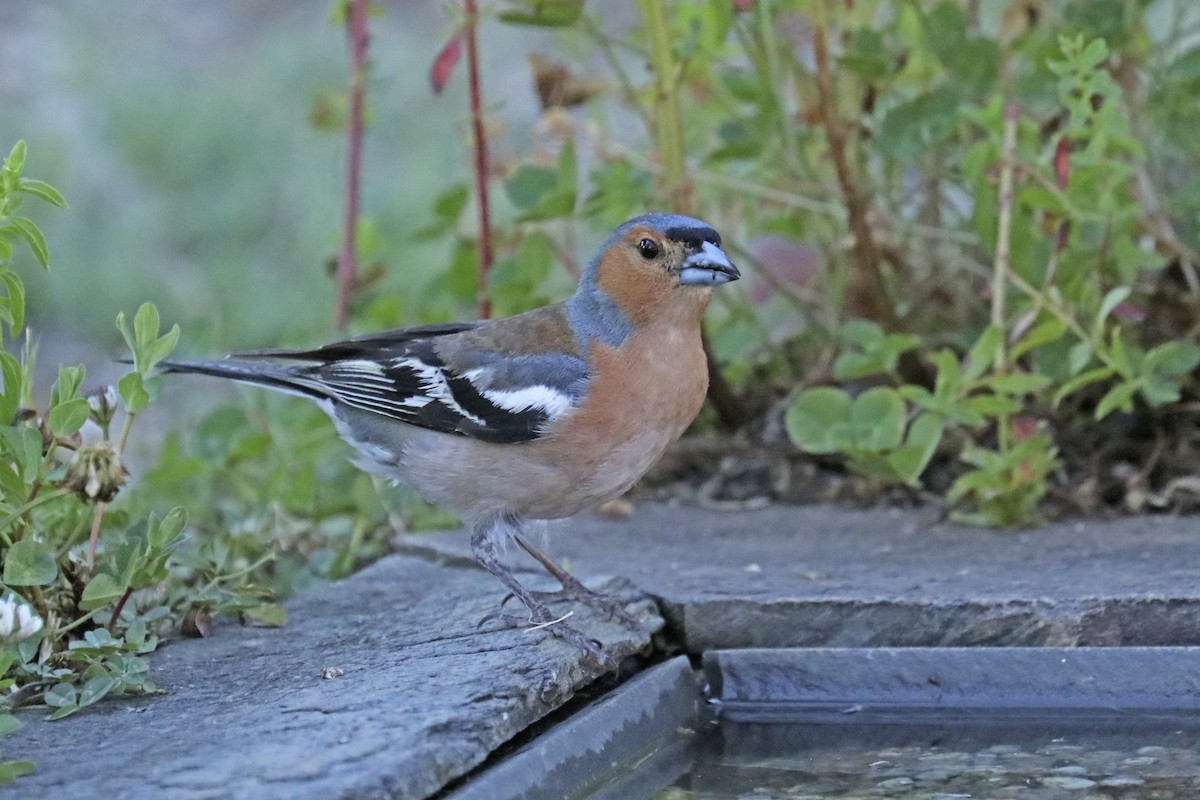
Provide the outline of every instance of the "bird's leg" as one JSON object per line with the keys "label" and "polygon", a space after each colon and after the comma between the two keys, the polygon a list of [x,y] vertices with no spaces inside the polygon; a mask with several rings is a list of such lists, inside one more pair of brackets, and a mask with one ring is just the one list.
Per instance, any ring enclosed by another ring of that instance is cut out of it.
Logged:
{"label": "bird's leg", "polygon": [[499,579],[509,590],[511,594],[523,603],[529,612],[528,622],[510,615],[499,613],[487,615],[480,621],[479,626],[494,619],[513,627],[525,627],[530,623],[532,628],[543,628],[552,635],[574,644],[606,669],[616,669],[616,662],[602,650],[601,643],[589,637],[555,617],[546,604],[537,598],[536,594],[522,585],[499,559],[492,536],[496,526],[506,524],[511,529],[516,528],[513,520],[498,519],[486,521],[475,526],[471,542],[473,553],[478,563]]}
{"label": "bird's leg", "polygon": [[583,583],[560,567],[544,553],[530,542],[520,533],[514,533],[513,537],[517,544],[548,571],[561,584],[562,590],[555,592],[531,592],[538,601],[545,602],[553,602],[567,599],[576,600],[606,613],[611,618],[617,618],[636,629],[640,628],[639,621],[627,611],[624,604],[617,598],[589,589]]}

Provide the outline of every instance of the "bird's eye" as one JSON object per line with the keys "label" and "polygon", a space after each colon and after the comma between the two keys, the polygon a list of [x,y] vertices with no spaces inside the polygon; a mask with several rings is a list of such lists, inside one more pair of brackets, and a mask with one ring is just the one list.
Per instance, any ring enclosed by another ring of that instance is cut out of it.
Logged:
{"label": "bird's eye", "polygon": [[658,244],[649,238],[644,238],[638,244],[638,252],[645,260],[652,260],[660,254],[660,248]]}

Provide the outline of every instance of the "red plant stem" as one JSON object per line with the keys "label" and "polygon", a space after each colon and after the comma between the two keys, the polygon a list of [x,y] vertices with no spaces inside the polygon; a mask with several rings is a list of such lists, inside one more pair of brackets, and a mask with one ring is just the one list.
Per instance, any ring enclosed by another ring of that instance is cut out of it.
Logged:
{"label": "red plant stem", "polygon": [[479,257],[477,299],[479,319],[488,319],[491,314],[491,303],[489,295],[489,275],[493,261],[493,256],[488,189],[488,163],[487,144],[483,120],[476,32],[478,17],[477,0],[464,0],[464,30],[467,48],[467,63],[476,188],[479,219]]}
{"label": "red plant stem", "polygon": [[126,604],[134,591],[132,587],[127,587],[125,591],[113,610],[111,618],[107,628],[110,634],[114,632],[116,624]]}
{"label": "red plant stem", "polygon": [[367,12],[368,0],[347,0],[347,35],[350,48],[351,64],[349,95],[349,111],[347,123],[347,171],[345,185],[342,239],[337,261],[337,296],[334,317],[335,326],[340,329],[346,327],[350,298],[357,284],[356,236],[359,207],[363,135],[363,110],[366,73],[366,57],[369,40],[367,28]]}

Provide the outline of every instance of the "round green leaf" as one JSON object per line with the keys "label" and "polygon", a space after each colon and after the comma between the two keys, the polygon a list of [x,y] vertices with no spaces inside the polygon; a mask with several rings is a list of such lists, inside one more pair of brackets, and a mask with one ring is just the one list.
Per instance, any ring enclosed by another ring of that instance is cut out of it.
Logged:
{"label": "round green leaf", "polygon": [[5,558],[3,577],[5,583],[12,586],[39,586],[51,584],[58,575],[58,568],[52,552],[45,544],[29,539],[24,539],[13,544],[9,549]]}
{"label": "round green leaf", "polygon": [[906,411],[904,401],[895,390],[884,387],[876,387],[865,392],[855,399],[851,411],[851,425],[855,445],[864,449],[878,451],[891,449],[900,445],[904,432]]}
{"label": "round green leaf", "polygon": [[832,387],[820,387],[804,391],[796,399],[786,413],[785,423],[788,434],[792,441],[805,450],[815,453],[831,453],[851,444],[849,420],[852,400],[845,391]]}

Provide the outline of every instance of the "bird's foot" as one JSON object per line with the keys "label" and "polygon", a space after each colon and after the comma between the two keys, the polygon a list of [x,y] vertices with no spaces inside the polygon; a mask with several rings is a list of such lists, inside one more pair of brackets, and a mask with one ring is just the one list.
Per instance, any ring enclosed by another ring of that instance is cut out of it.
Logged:
{"label": "bird's foot", "polygon": [[[619,619],[635,630],[641,630],[641,625],[637,618],[628,612],[623,601],[619,598],[590,589],[574,577],[564,573],[560,580],[562,588],[556,591],[530,591],[530,595],[539,602],[546,604],[564,601],[577,601],[604,613],[611,619]],[[515,597],[511,593],[502,600],[502,606]]]}
{"label": "bird's foot", "polygon": [[527,618],[502,612],[494,612],[481,619],[477,626],[478,629],[490,622],[495,622],[506,628],[521,628],[527,633],[542,630],[573,645],[584,652],[589,658],[606,671],[617,671],[617,663],[609,654],[605,653],[601,642],[586,635],[577,629],[565,623],[573,612],[556,617],[545,604],[531,596],[532,604],[526,601],[530,613]]}
{"label": "bird's foot", "polygon": [[[619,619],[635,630],[641,630],[641,626],[637,619],[626,610],[625,603],[616,598],[590,589],[572,575],[558,565],[520,533],[515,533],[513,538],[526,552],[543,566],[561,585],[561,590],[553,592],[531,592],[534,597],[544,603],[566,600],[575,600],[603,612],[611,618]],[[501,603],[503,605],[514,595],[510,595]]]}

